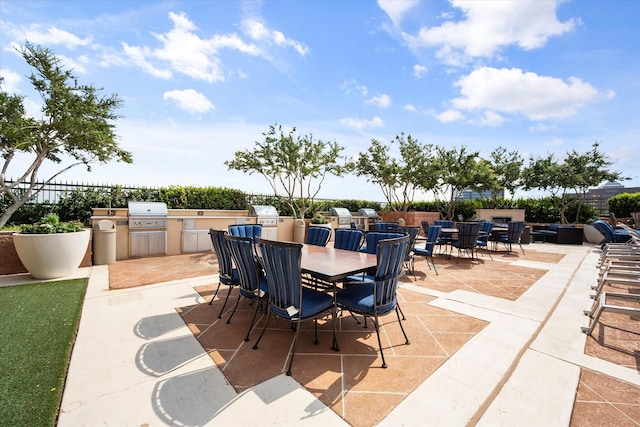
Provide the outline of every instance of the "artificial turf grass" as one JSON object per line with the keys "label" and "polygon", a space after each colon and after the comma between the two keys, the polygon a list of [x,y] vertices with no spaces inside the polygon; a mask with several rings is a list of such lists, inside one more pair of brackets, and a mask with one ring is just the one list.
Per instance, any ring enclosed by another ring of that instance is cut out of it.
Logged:
{"label": "artificial turf grass", "polygon": [[55,426],[71,353],[78,327],[88,280],[88,278],[35,283],[0,288],[0,424],[15,426]]}

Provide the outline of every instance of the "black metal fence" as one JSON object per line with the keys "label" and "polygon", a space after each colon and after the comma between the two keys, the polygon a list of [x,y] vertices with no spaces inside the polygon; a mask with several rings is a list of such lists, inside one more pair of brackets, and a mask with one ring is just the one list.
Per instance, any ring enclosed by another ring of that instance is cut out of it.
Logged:
{"label": "black metal fence", "polygon": [[[115,185],[107,184],[93,184],[73,182],[52,182],[48,183],[42,182],[36,182],[35,188],[44,188],[34,196],[28,203],[39,204],[55,204],[66,194],[78,190],[95,190],[99,189],[106,190],[113,188]],[[152,189],[154,188],[143,186],[117,186],[126,191],[133,191],[143,189]],[[29,188],[31,182],[20,183],[15,187],[20,190],[25,191]],[[9,180],[5,182],[10,186],[15,181]]]}

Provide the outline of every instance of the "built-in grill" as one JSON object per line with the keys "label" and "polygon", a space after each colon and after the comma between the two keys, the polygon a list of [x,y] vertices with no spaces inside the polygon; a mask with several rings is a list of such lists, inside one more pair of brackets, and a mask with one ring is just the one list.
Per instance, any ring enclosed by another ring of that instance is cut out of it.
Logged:
{"label": "built-in grill", "polygon": [[350,228],[353,221],[353,217],[350,211],[346,208],[342,208],[334,207],[329,210],[329,213],[332,225],[332,228]]}
{"label": "built-in grill", "polygon": [[279,220],[279,216],[278,212],[274,206],[266,205],[251,205],[247,216],[256,217],[256,223],[262,225],[262,237],[271,240],[277,240],[277,229]]}
{"label": "built-in grill", "polygon": [[374,209],[368,208],[361,208],[358,212],[358,216],[363,218],[366,225],[364,228],[366,230],[371,230],[375,228],[375,223],[381,220],[381,218]]}
{"label": "built-in grill", "polygon": [[129,201],[128,206],[129,248],[129,256],[134,257],[165,254],[167,253],[167,239],[168,213],[167,204],[160,202],[147,202]]}

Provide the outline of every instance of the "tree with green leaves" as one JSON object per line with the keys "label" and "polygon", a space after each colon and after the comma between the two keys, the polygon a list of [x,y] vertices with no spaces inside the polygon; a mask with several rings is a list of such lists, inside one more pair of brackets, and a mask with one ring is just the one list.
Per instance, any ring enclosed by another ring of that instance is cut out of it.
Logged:
{"label": "tree with green leaves", "polygon": [[326,176],[333,175],[340,177],[351,171],[353,167],[352,163],[342,155],[344,148],[336,142],[327,142],[320,140],[315,140],[311,134],[302,136],[296,133],[295,127],[286,132],[282,129],[282,125],[270,125],[268,132],[263,133],[264,141],[260,142],[256,141],[253,150],[236,151],[233,160],[225,161],[225,165],[230,169],[238,170],[250,174],[257,173],[266,178],[278,199],[283,191],[286,196],[286,203],[291,209],[295,218],[304,219],[307,211],[313,204],[314,199],[320,190]]}
{"label": "tree with green leaves", "polygon": [[[367,181],[379,185],[391,209],[397,211],[399,206],[402,211],[407,211],[414,198],[416,190],[423,188],[428,183],[433,183],[431,162],[433,149],[432,145],[422,145],[410,135],[405,138],[404,133],[400,133],[388,146],[372,138],[368,152],[360,153],[356,166],[356,175],[367,177]],[[393,157],[390,152],[394,142],[398,144],[400,156],[399,160]]]}
{"label": "tree with green leaves", "polygon": [[490,193],[493,207],[498,208],[498,199],[503,195],[506,190],[509,194],[509,206],[513,203],[514,197],[518,188],[522,187],[522,179],[521,177],[524,161],[521,155],[516,151],[508,152],[505,147],[500,146],[491,152],[490,159],[481,161],[481,163],[486,162],[486,167],[489,169],[485,175],[487,179],[474,189],[482,194],[485,189]]}
{"label": "tree with green leaves", "polygon": [[[580,153],[574,150],[568,153],[564,160],[558,160],[553,154],[549,154],[545,157],[530,158],[529,165],[524,169],[523,176],[526,190],[535,189],[551,192],[552,202],[559,212],[561,223],[567,223],[566,212],[571,204],[580,202],[590,187],[594,187],[606,180],[624,179],[618,172],[610,171],[611,163],[605,155],[598,150],[599,143],[595,141],[590,152]],[[577,219],[580,214],[580,209],[576,210]]]}
{"label": "tree with green leaves", "polygon": [[[0,215],[0,227],[4,226],[15,211],[40,192],[52,180],[74,167],[84,164],[90,172],[92,163],[105,163],[114,160],[132,163],[132,154],[119,147],[116,141],[114,121],[120,117],[113,112],[122,105],[118,95],[100,96],[101,90],[89,85],[82,85],[70,71],[62,68],[61,60],[50,50],[27,42],[20,52],[27,63],[36,70],[28,77],[32,85],[42,98],[41,117],[35,118],[28,115],[24,106],[24,97],[8,93],[2,89],[2,79],[0,79],[0,151],[3,161],[0,177],[1,196],[11,199],[9,207]],[[18,178],[11,183],[7,182],[11,164],[17,155],[33,156],[31,162],[18,173]],[[46,161],[60,164],[60,169],[51,176],[41,179],[38,174],[41,167]],[[20,188],[27,183],[26,190]]]}
{"label": "tree with green leaves", "polygon": [[456,206],[462,195],[462,191],[469,188],[477,188],[479,183],[487,180],[487,176],[488,170],[485,163],[479,157],[479,151],[468,152],[465,146],[448,149],[438,146],[436,149],[436,153],[434,166],[438,177],[436,184],[429,188],[429,183],[424,183],[423,188],[432,190],[436,196],[436,203],[446,219],[453,219]]}

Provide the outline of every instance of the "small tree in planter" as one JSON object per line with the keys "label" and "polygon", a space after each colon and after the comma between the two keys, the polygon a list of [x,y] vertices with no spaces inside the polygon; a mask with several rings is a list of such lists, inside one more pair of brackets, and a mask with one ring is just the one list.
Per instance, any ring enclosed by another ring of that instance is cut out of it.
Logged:
{"label": "small tree in planter", "polygon": [[88,247],[90,233],[80,222],[60,222],[57,214],[50,214],[42,218],[40,222],[33,225],[25,225],[21,227],[21,231],[13,234],[13,240],[16,251],[20,260],[29,273],[36,279],[53,279],[67,276],[73,273],[80,265]]}

